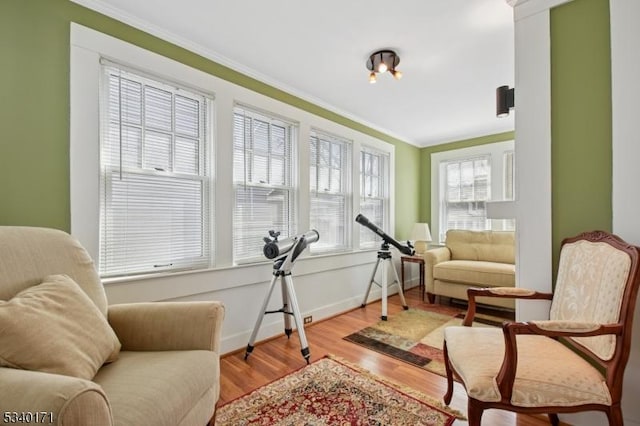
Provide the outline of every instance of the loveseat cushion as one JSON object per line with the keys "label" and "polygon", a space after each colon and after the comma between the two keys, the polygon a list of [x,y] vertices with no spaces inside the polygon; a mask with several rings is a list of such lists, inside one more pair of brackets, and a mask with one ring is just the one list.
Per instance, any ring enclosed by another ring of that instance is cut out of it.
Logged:
{"label": "loveseat cushion", "polygon": [[209,416],[213,414],[214,405],[219,393],[219,355],[215,352],[203,350],[169,351],[147,352],[121,351],[118,361],[103,367],[94,378],[94,382],[100,385],[108,397],[112,410],[115,425],[158,426],[173,426],[181,424],[190,414],[194,406],[194,402],[201,400],[204,395],[211,395],[210,404],[203,404]]}
{"label": "loveseat cushion", "polygon": [[453,260],[436,264],[433,269],[433,273],[434,279],[444,281],[454,282],[485,287],[511,287],[515,286],[515,264],[480,261],[460,260]]}
{"label": "loveseat cushion", "polygon": [[448,230],[446,236],[446,245],[451,252],[451,260],[469,260],[508,263],[515,264],[515,233],[511,231],[480,231],[458,230]]}

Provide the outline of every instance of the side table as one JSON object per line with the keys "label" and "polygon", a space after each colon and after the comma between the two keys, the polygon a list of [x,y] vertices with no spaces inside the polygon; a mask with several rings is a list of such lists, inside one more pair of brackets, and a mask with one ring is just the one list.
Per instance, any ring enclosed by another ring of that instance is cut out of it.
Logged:
{"label": "side table", "polygon": [[424,271],[425,264],[424,261],[424,257],[419,255],[412,256],[401,256],[401,274],[402,288],[404,291],[405,283],[405,270],[404,266],[405,262],[410,263],[417,263],[419,266],[419,288],[422,292],[422,300],[424,301],[425,294]]}

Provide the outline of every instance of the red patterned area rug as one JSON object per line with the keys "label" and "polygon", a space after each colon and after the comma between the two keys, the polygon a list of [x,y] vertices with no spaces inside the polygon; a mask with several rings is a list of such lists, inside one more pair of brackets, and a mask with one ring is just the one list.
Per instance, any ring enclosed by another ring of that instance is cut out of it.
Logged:
{"label": "red patterned area rug", "polygon": [[330,425],[391,425],[396,426],[435,425],[451,425],[457,417],[463,418],[459,413],[445,407],[433,398],[411,389],[373,375],[365,370],[336,357],[328,356],[218,408],[216,415],[216,425],[307,425],[311,426]]}
{"label": "red patterned area rug", "polygon": [[[412,308],[389,316],[387,321],[382,321],[343,338],[347,340],[373,350],[406,362],[442,376],[446,376],[443,353],[444,328],[450,326],[461,325],[464,317],[464,311],[452,307],[437,305],[430,305],[428,310]],[[504,318],[486,315],[477,314],[473,326],[500,326]]]}

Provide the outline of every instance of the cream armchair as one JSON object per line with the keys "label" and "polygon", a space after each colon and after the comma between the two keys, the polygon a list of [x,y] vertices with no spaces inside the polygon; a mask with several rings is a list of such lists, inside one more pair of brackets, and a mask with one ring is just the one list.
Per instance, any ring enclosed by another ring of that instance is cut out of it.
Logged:
{"label": "cream armchair", "polygon": [[47,423],[70,425],[172,426],[213,424],[215,405],[219,396],[219,356],[224,307],[218,302],[160,303],[125,304],[108,306],[104,290],[90,257],[77,241],[62,231],[40,228],[16,227],[0,227],[0,412],[5,417],[1,421],[19,423]]}
{"label": "cream armchair", "polygon": [[558,413],[599,410],[607,414],[610,425],[623,425],[621,399],[624,370],[630,354],[632,320],[640,281],[639,248],[629,245],[614,235],[598,231],[563,240],[554,295],[517,288],[469,289],[469,309],[463,325],[471,325],[475,312],[475,298],[479,296],[490,297],[552,300],[549,320],[524,322],[505,322],[502,328],[449,327],[444,330],[444,349],[448,386],[444,401],[449,405],[453,391],[453,379],[457,378],[467,390],[469,426],[479,426],[484,409],[493,408],[526,413],[547,413],[553,425],[558,425]]}

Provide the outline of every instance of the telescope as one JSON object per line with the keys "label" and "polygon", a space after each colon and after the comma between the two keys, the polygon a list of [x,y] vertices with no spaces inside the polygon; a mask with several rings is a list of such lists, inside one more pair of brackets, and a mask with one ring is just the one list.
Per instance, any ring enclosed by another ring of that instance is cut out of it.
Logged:
{"label": "telescope", "polygon": [[408,243],[405,245],[401,244],[393,238],[387,234],[380,228],[371,222],[362,214],[358,214],[355,219],[355,221],[364,226],[365,226],[378,235],[382,238],[385,244],[390,244],[397,248],[400,252],[406,255],[411,256],[415,254],[414,248]]}
{"label": "telescope", "polygon": [[[285,333],[288,339],[292,333],[292,328],[290,320],[290,316],[294,317],[301,346],[301,352],[308,365],[309,363],[310,353],[304,329],[304,322],[300,313],[291,275],[291,270],[296,259],[306,248],[310,244],[319,240],[319,233],[313,229],[303,234],[277,241],[281,232],[269,231],[269,237],[263,237],[264,245],[263,252],[268,259],[274,259],[273,276],[266,296],[245,352],[245,361],[253,351],[255,340],[265,314],[282,313],[284,317]],[[278,278],[280,278],[283,298],[283,307],[277,310],[266,310]]]}
{"label": "telescope", "polygon": [[279,241],[277,237],[281,234],[270,229],[269,234],[271,238],[267,237],[262,238],[265,243],[263,250],[263,253],[267,259],[274,259],[285,255],[294,248],[291,258],[292,263],[305,250],[308,245],[318,241],[319,237],[319,233],[314,229],[312,229],[303,234],[288,238]]}

